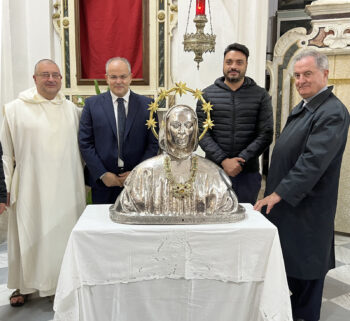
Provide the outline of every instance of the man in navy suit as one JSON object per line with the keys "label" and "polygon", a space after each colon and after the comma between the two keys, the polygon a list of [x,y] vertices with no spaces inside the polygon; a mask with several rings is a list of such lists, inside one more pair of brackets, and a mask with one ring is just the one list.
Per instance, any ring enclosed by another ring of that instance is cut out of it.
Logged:
{"label": "man in navy suit", "polygon": [[80,122],[79,135],[79,145],[82,156],[86,164],[85,173],[86,183],[92,188],[92,203],[97,204],[105,204],[114,203],[122,189],[125,180],[132,169],[145,159],[155,156],[158,150],[158,143],[152,133],[145,125],[149,116],[148,105],[152,102],[150,98],[136,94],[129,89],[132,78],[130,63],[124,58],[116,57],[107,61],[105,77],[110,88],[108,92],[86,99]]}

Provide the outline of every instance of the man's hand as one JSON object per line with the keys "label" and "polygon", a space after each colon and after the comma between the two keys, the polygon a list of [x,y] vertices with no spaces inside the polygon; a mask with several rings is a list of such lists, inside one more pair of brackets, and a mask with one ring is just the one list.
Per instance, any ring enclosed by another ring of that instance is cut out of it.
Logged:
{"label": "man's hand", "polygon": [[122,177],[118,176],[115,174],[110,172],[106,172],[101,179],[104,184],[108,187],[112,187],[117,186],[122,187],[123,185],[124,179],[123,181]]}
{"label": "man's hand", "polygon": [[267,214],[269,214],[271,209],[275,206],[274,205],[281,201],[281,197],[276,193],[274,191],[273,193],[262,199],[256,202],[256,203],[254,206],[254,210],[261,211],[261,209],[262,207],[267,205],[266,215]]}
{"label": "man's hand", "polygon": [[124,186],[124,183],[126,179],[130,173],[130,171],[129,171],[122,173],[118,175],[118,176],[120,180],[122,185],[120,186]]}
{"label": "man's hand", "polygon": [[242,170],[243,169],[241,164],[239,163],[245,163],[245,161],[243,158],[237,157],[233,157],[235,158],[227,158],[224,160],[223,160],[221,164],[223,168],[227,175],[234,177],[239,174]]}

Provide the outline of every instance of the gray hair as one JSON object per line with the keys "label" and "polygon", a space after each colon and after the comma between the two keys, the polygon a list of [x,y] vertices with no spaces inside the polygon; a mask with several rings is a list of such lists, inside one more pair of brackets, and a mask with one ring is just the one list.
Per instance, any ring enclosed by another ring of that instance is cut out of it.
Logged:
{"label": "gray hair", "polygon": [[302,51],[294,57],[293,66],[294,68],[294,64],[302,59],[306,57],[313,57],[315,61],[316,65],[319,70],[329,70],[329,66],[328,59],[326,55],[320,52],[313,49],[306,49]]}
{"label": "gray hair", "polygon": [[115,57],[111,58],[107,61],[105,66],[106,72],[107,75],[107,72],[109,64],[115,61],[120,61],[124,62],[127,66],[129,73],[131,73],[131,66],[129,62],[126,58],[120,57]]}
{"label": "gray hair", "polygon": [[56,65],[59,70],[59,67],[53,60],[49,59],[44,58],[46,59],[42,59],[38,61],[35,65],[34,70],[34,75],[36,75],[38,67],[40,63],[45,62],[50,63]]}

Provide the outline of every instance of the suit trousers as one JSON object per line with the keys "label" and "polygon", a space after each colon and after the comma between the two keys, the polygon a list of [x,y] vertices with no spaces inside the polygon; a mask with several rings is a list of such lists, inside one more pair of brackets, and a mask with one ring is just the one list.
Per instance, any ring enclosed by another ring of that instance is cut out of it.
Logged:
{"label": "suit trousers", "polygon": [[261,185],[261,176],[259,172],[242,172],[234,177],[230,177],[232,183],[232,187],[237,196],[239,203],[250,203],[254,205],[257,199],[258,195]]}
{"label": "suit trousers", "polygon": [[116,186],[117,187],[91,187],[92,203],[95,204],[114,204],[118,196],[122,190],[124,188],[120,187]]}
{"label": "suit trousers", "polygon": [[321,307],[324,282],[325,277],[321,279],[309,280],[295,279],[297,278],[287,277],[289,288],[292,293],[291,297],[291,301],[293,317],[295,320],[300,319],[307,321],[318,321],[320,317],[320,313]]}

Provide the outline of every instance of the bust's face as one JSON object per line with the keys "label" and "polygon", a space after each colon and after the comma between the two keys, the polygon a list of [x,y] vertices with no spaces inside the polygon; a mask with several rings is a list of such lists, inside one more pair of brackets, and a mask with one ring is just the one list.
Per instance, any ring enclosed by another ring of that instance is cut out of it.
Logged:
{"label": "bust's face", "polygon": [[195,120],[190,112],[183,109],[173,110],[169,117],[167,132],[168,132],[167,137],[169,146],[176,154],[176,151],[180,152],[188,148],[193,136],[194,130]]}
{"label": "bust's face", "polygon": [[191,114],[185,111],[180,111],[172,113],[169,119],[169,128],[171,136],[171,142],[176,145],[181,149],[185,148],[187,147],[193,132],[194,128],[194,122],[193,118]]}

